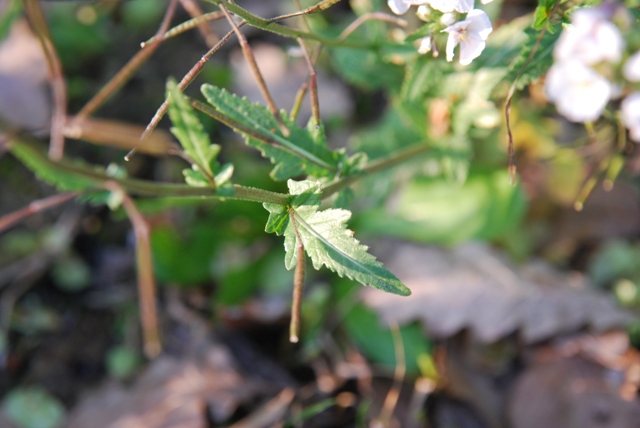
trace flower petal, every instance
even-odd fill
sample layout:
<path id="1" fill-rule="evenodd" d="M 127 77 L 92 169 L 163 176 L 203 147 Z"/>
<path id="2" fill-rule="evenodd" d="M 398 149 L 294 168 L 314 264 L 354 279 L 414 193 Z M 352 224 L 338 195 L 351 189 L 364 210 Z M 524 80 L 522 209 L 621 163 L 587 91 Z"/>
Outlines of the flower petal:
<path id="1" fill-rule="evenodd" d="M 640 81 L 640 50 L 627 59 L 627 60 L 623 68 L 623 74 L 628 81 L 636 82 Z"/>
<path id="2" fill-rule="evenodd" d="M 408 1 L 404 0 L 388 0 L 388 5 L 389 7 L 392 11 L 393 12 L 398 15 L 402 15 L 407 12 L 410 7 L 410 3 Z"/>
<path id="3" fill-rule="evenodd" d="M 631 139 L 637 142 L 640 142 L 640 92 L 634 92 L 626 97 L 621 104 L 621 109 L 622 121 L 629 130 Z"/>
<path id="4" fill-rule="evenodd" d="M 475 34 L 469 33 L 466 39 L 460 42 L 461 49 L 460 50 L 460 65 L 468 65 L 476 58 L 480 55 L 486 46 L 485 42 L 482 38 Z"/>

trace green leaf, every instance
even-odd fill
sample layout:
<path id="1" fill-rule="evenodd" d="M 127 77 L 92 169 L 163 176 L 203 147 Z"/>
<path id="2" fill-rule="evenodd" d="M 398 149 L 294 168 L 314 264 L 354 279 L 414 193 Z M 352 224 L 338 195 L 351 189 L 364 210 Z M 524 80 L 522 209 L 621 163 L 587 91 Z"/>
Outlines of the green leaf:
<path id="1" fill-rule="evenodd" d="M 324 265 L 337 274 L 394 294 L 409 295 L 411 291 L 369 253 L 366 246 L 361 244 L 353 236 L 353 232 L 347 229 L 346 223 L 351 216 L 351 212 L 341 209 L 330 209 L 318 211 L 321 193 L 320 182 L 307 181 L 297 182 L 289 179 L 288 184 L 291 195 L 296 195 L 292 200 L 292 205 L 286 210 L 288 215 L 292 213 L 297 229 L 306 251 L 316 270 Z M 285 211 L 270 204 L 264 204 L 265 208 L 271 213 L 267 226 L 280 234 L 284 228 L 285 244 L 285 265 L 290 271 L 296 264 L 297 237 L 294 226 L 290 220 L 284 221 Z"/>
<path id="2" fill-rule="evenodd" d="M 380 54 L 372 51 L 359 49 L 341 48 L 333 49 L 333 65 L 337 72 L 347 81 L 352 84 L 364 89 L 370 90 L 386 88 L 393 89 L 398 88 L 401 84 L 403 76 L 403 67 L 387 62 L 384 59 Z"/>
<path id="3" fill-rule="evenodd" d="M 90 172 L 95 172 L 103 176 L 106 174 L 104 168 L 90 165 L 80 161 L 71 161 L 64 159 L 58 162 L 52 162 L 43 151 L 42 148 L 30 143 L 14 141 L 10 146 L 11 153 L 23 163 L 28 168 L 34 172 L 38 178 L 50 184 L 55 186 L 62 191 L 82 191 L 101 187 L 103 182 L 103 178 L 94 178 L 90 176 Z M 83 172 L 80 174 L 74 173 L 74 169 Z"/>
<path id="4" fill-rule="evenodd" d="M 23 428 L 54 428 L 62 426 L 65 416 L 65 410 L 63 405 L 54 397 L 41 387 L 30 387 L 15 389 L 8 393 L 3 402 L 3 408 L 8 418 Z"/>
<path id="5" fill-rule="evenodd" d="M 219 145 L 212 144 L 201 123 L 188 102 L 172 78 L 167 83 L 167 97 L 169 101 L 169 115 L 174 126 L 170 130 L 178 139 L 186 153 L 194 162 L 191 169 L 185 169 L 183 173 L 187 184 L 196 187 L 204 187 L 211 186 L 211 180 L 214 180 L 216 187 L 222 186 L 230 180 L 233 170 L 229 164 L 222 168 L 216 159 L 221 149 Z"/>
<path id="6" fill-rule="evenodd" d="M 379 235 L 394 236 L 418 242 L 452 245 L 471 239 L 480 239 L 489 240 L 504 236 L 512 231 L 521 221 L 526 210 L 526 200 L 522 187 L 510 185 L 507 172 L 505 168 L 497 170 L 472 171 L 463 186 L 440 179 L 417 179 L 406 185 L 396 199 L 393 211 L 383 210 L 370 211 L 359 220 L 358 225 L 363 232 Z"/>
<path id="7" fill-rule="evenodd" d="M 509 70 L 504 80 L 508 82 L 512 82 L 520 75 L 517 85 L 517 89 L 520 90 L 537 79 L 540 76 L 546 73 L 553 63 L 553 48 L 560 35 L 561 24 L 558 24 L 553 27 L 554 31 L 546 31 L 538 47 L 536 47 L 540 32 L 534 29 L 527 29 L 525 32 L 528 39 L 523 45 L 518 55 L 509 67 Z M 534 47 L 536 50 L 530 62 L 526 63 Z"/>
<path id="8" fill-rule="evenodd" d="M 230 119 L 228 124 L 245 137 L 247 144 L 256 148 L 262 152 L 263 156 L 269 158 L 275 166 L 271 173 L 272 178 L 276 180 L 283 180 L 304 174 L 318 178 L 325 177 L 332 177 L 338 170 L 338 166 L 343 156 L 339 153 L 329 151 L 323 135 L 320 139 L 315 132 L 322 129 L 314 129 L 314 135 L 307 129 L 300 128 L 283 110 L 280 115 L 282 121 L 290 132 L 289 137 L 284 137 L 276 120 L 266 107 L 260 104 L 252 103 L 247 98 L 240 98 L 223 89 L 210 85 L 204 84 L 201 89 L 202 93 L 217 112 Z"/>

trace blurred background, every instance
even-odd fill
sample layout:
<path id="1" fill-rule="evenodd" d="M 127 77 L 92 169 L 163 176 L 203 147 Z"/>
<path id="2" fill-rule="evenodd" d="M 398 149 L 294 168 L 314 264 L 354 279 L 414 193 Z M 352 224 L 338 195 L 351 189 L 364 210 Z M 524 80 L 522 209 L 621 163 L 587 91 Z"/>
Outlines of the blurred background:
<path id="1" fill-rule="evenodd" d="M 30 217 L 0 234 L 0 427 L 261 427 L 276 426 L 341 427 L 534 428 L 639 427 L 640 265 L 640 156 L 631 142 L 614 156 L 612 136 L 590 141 L 579 126 L 560 119 L 546 101 L 539 81 L 530 83 L 514 98 L 512 121 L 519 173 L 517 186 L 509 184 L 501 99 L 469 107 L 473 116 L 465 140 L 450 134 L 449 109 L 470 91 L 463 74 L 454 74 L 445 89 L 419 81 L 442 72 L 438 62 L 391 60 L 347 49 L 324 49 L 317 60 L 320 109 L 331 147 L 365 152 L 372 160 L 426 138 L 434 148 L 427 156 L 359 181 L 344 202 L 355 212 L 349 228 L 414 292 L 410 297 L 391 296 L 323 271 L 307 269 L 300 345 L 287 341 L 293 274 L 284 268 L 282 240 L 263 231 L 269 213 L 256 203 L 153 199 L 135 201 L 150 224 L 164 353 L 150 361 L 142 353 L 135 265 L 135 236 L 123 211 L 74 200 Z M 42 7 L 67 80 L 69 115 L 76 113 L 155 33 L 169 2 L 162 0 L 103 1 L 95 2 L 42 1 Z M 21 1 L 1 0 L 0 5 L 0 121 L 3 130 L 19 129 L 46 140 L 52 108 L 46 63 L 36 37 L 21 15 Z M 195 29 L 165 42 L 122 89 L 93 116 L 120 125 L 145 127 L 164 99 L 167 77 L 181 78 L 202 56 L 212 43 Z M 245 32 L 277 105 L 290 110 L 300 85 L 308 79 L 308 69 L 294 41 L 246 27 Z M 186 163 L 177 157 L 154 157 L 140 153 L 125 163 L 126 149 L 67 139 L 66 155 L 104 166 L 117 163 L 130 177 L 180 183 Z M 285 193 L 286 185 L 268 178 L 271 166 L 227 127 L 201 116 L 213 142 L 222 146 L 221 160 L 235 164 L 234 182 Z M 186 93 L 196 98 L 201 83 L 215 84 L 257 102 L 263 101 L 234 39 L 215 54 Z M 10 154 L 0 153 L 0 217 L 57 193 Z M 309 19 L 314 31 L 333 37 L 364 12 L 389 11 L 384 0 L 345 0 Z M 506 24 L 526 26 L 536 2 L 504 0 L 487 6 L 496 30 Z M 294 2 L 246 0 L 240 4 L 258 16 L 271 17 L 296 10 Z M 618 164 L 616 172 L 595 185 L 578 212 L 576 202 L 605 158 Z M 363 28 L 362 38 L 395 37 L 392 25 L 374 21 Z M 223 36 L 230 28 L 225 21 L 211 23 L 212 35 Z M 184 8 L 178 7 L 173 25 L 191 18 Z M 312 113 L 305 101 L 298 122 L 304 125 Z M 169 120 L 159 125 L 168 139 Z M 487 56 L 502 43 L 498 35 Z M 199 3 L 205 11 L 216 10 L 210 3 Z"/>

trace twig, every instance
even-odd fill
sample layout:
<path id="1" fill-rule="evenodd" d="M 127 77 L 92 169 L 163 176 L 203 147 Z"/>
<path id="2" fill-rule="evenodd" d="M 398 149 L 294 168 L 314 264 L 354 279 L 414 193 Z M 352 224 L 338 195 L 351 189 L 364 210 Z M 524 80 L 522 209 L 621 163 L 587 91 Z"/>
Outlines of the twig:
<path id="1" fill-rule="evenodd" d="M 187 31 L 197 27 L 202 24 L 224 18 L 224 14 L 220 11 L 216 11 L 203 14 L 182 23 L 168 30 L 163 36 L 163 41 L 181 34 Z M 143 48 L 147 45 L 153 42 L 156 38 L 154 35 L 153 37 L 141 43 L 141 48 Z M 219 39 L 216 35 L 216 39 L 212 46 L 219 42 Z"/>
<path id="2" fill-rule="evenodd" d="M 31 202 L 26 207 L 0 217 L 0 234 L 15 224 L 35 214 L 62 204 L 76 197 L 79 193 L 73 192 L 68 193 L 63 193 Z"/>
<path id="3" fill-rule="evenodd" d="M 303 39 L 299 38 L 297 40 L 301 48 L 310 74 L 309 89 L 311 106 L 312 116 L 314 120 L 316 125 L 320 125 L 320 118 L 319 105 L 317 83 L 317 75 L 312 61 Z"/>
<path id="4" fill-rule="evenodd" d="M 103 184 L 105 188 L 120 195 L 122 199 L 122 205 L 133 227 L 136 238 L 136 260 L 138 280 L 139 303 L 145 355 L 149 358 L 154 358 L 159 355 L 162 350 L 156 308 L 156 286 L 154 277 L 151 253 L 149 225 L 135 205 L 133 201 L 120 185 L 114 181 L 108 181 Z"/>
<path id="5" fill-rule="evenodd" d="M 197 23 L 200 32 L 205 40 L 206 45 L 210 48 L 214 45 L 219 41 L 219 37 L 216 35 L 208 24 L 206 20 L 199 19 L 205 15 L 202 10 L 195 0 L 179 0 L 182 6 Z"/>
<path id="6" fill-rule="evenodd" d="M 217 52 L 234 33 L 233 31 L 230 31 L 199 60 L 180 81 L 177 86 L 182 91 L 189 86 L 201 71 L 206 63 L 213 54 Z M 143 141 L 156 127 L 167 111 L 169 106 L 168 97 L 161 105 L 156 112 L 140 137 Z M 135 150 L 131 150 L 125 157 L 125 160 L 129 161 Z M 238 27 L 243 26 L 245 22 L 239 22 Z"/>
<path id="7" fill-rule="evenodd" d="M 534 56 L 538 49 L 547 30 L 547 25 L 541 31 L 527 59 L 521 68 L 510 88 L 507 96 L 507 100 L 505 106 L 505 116 L 508 141 L 508 171 L 510 183 L 514 186 L 516 183 L 516 177 L 517 169 L 515 155 L 515 147 L 510 122 L 511 103 L 519 80 L 526 68 L 533 59 Z M 556 11 L 560 2 L 556 2 L 549 14 L 550 15 Z"/>
<path id="8" fill-rule="evenodd" d="M 283 20 L 299 16 L 304 16 L 322 12 L 328 9 L 342 0 L 323 0 L 318 3 L 303 10 L 289 14 L 278 16 L 267 21 L 274 22 Z M 296 4 L 300 10 L 299 0 L 296 0 Z"/>
<path id="9" fill-rule="evenodd" d="M 403 340 L 397 323 L 395 321 L 390 324 L 390 329 L 392 334 L 394 345 L 396 365 L 393 384 L 386 397 L 378 418 L 383 424 L 388 426 L 392 419 L 394 410 L 397 404 L 406 372 L 405 354 Z"/>
<path id="10" fill-rule="evenodd" d="M 121 88 L 133 75 L 138 68 L 148 60 L 151 55 L 155 52 L 164 39 L 164 35 L 168 29 L 177 5 L 177 0 L 171 0 L 163 18 L 162 22 L 154 37 L 154 41 L 146 46 L 130 59 L 126 65 L 104 86 L 101 89 L 77 114 L 75 118 L 80 120 L 94 113 L 107 99 Z"/>
<path id="11" fill-rule="evenodd" d="M 219 6 L 222 11 L 235 32 L 246 60 L 259 88 L 268 108 L 278 124 L 282 133 L 286 137 L 290 136 L 290 132 L 283 122 L 280 116 L 279 110 L 271 96 L 263 77 L 256 62 L 255 57 L 247 41 L 224 4 L 220 3 Z"/>
<path id="12" fill-rule="evenodd" d="M 297 245 L 297 257 L 294 275 L 293 291 L 291 312 L 290 331 L 290 342 L 295 343 L 299 342 L 301 304 L 303 288 L 304 287 L 305 267 L 306 260 L 305 258 L 304 245 L 297 226 L 294 209 L 290 206 L 289 211 L 289 216 L 293 226 L 296 237 Z"/>
<path id="13" fill-rule="evenodd" d="M 401 27 L 406 28 L 408 25 L 407 21 L 402 19 L 385 13 L 379 12 L 370 12 L 362 15 L 354 21 L 347 27 L 343 31 L 337 40 L 339 41 L 343 41 L 364 23 L 370 20 L 376 20 L 390 22 L 395 24 Z"/>
<path id="14" fill-rule="evenodd" d="M 298 115 L 303 101 L 309 86 L 308 82 L 303 82 L 303 83 L 297 92 L 290 114 L 291 120 L 295 121 Z"/>
<path id="15" fill-rule="evenodd" d="M 65 139 L 64 141 L 63 129 L 66 118 L 67 100 L 67 90 L 61 63 L 54 46 L 39 2 L 35 0 L 25 0 L 24 4 L 26 14 L 35 32 L 42 47 L 46 60 L 49 72 L 49 78 L 52 90 L 53 108 L 51 123 L 49 155 L 52 159 L 57 160 L 63 158 Z"/>

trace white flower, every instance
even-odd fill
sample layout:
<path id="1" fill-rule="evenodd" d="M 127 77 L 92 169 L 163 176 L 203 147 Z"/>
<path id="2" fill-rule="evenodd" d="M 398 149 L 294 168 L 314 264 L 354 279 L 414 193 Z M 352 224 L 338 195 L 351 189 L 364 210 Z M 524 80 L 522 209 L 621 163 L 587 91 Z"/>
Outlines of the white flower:
<path id="1" fill-rule="evenodd" d="M 626 97 L 621 104 L 622 121 L 629 130 L 630 138 L 636 142 L 640 142 L 640 92 L 634 92 Z"/>
<path id="2" fill-rule="evenodd" d="M 548 72 L 545 84 L 545 92 L 549 100 L 556 103 L 558 111 L 569 120 L 576 122 L 589 122 L 598 119 L 611 96 L 612 90 L 610 83 L 596 72 L 579 61 L 568 61 L 554 64 Z"/>
<path id="3" fill-rule="evenodd" d="M 461 13 L 465 13 L 470 12 L 473 8 L 474 4 L 474 0 L 428 0 L 427 2 L 432 8 L 440 11 L 446 13 L 456 11 Z"/>
<path id="4" fill-rule="evenodd" d="M 420 5 L 429 3 L 429 0 L 388 0 L 388 5 L 391 10 L 397 15 L 401 15 L 407 12 L 411 5 Z"/>
<path id="5" fill-rule="evenodd" d="M 432 50 L 433 40 L 432 36 L 427 36 L 420 39 L 420 42 L 418 52 L 421 54 L 425 54 Z"/>
<path id="6" fill-rule="evenodd" d="M 624 48 L 624 41 L 618 28 L 609 20 L 606 10 L 602 8 L 584 8 L 573 13 L 571 26 L 563 31 L 554 50 L 554 58 L 558 61 L 576 60 L 588 65 L 596 64 L 602 61 L 617 62 L 621 59 L 622 52 Z"/>
<path id="7" fill-rule="evenodd" d="M 460 64 L 465 65 L 469 64 L 482 53 L 486 45 L 485 41 L 492 30 L 492 25 L 486 13 L 481 10 L 475 9 L 469 12 L 465 20 L 459 22 L 448 27 L 441 31 L 449 33 L 446 49 L 446 57 L 449 62 L 453 60 L 454 52 L 455 47 L 460 43 Z"/>
<path id="8" fill-rule="evenodd" d="M 640 81 L 640 51 L 635 53 L 635 54 L 628 58 L 623 68 L 623 74 L 628 81 L 636 82 Z"/>
<path id="9" fill-rule="evenodd" d="M 448 26 L 450 26 L 457 22 L 458 17 L 456 13 L 448 12 L 446 13 L 445 13 L 441 16 L 440 21 L 443 25 Z"/>

